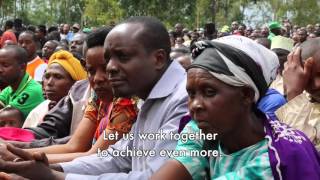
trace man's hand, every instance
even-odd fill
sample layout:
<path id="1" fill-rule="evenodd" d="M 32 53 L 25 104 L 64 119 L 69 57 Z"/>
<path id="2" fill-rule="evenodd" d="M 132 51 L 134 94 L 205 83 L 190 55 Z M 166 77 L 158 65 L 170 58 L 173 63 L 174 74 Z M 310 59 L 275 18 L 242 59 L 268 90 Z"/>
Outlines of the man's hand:
<path id="1" fill-rule="evenodd" d="M 31 148 L 31 142 L 27 142 L 13 141 L 5 141 L 6 144 L 10 144 L 14 146 L 19 148 L 26 149 Z"/>
<path id="2" fill-rule="evenodd" d="M 8 150 L 8 145 L 3 143 L 1 144 L 0 145 L 0 159 L 7 161 L 13 161 L 19 157 L 15 155 Z"/>
<path id="3" fill-rule="evenodd" d="M 23 177 L 19 176 L 15 174 L 9 174 L 2 172 L 0 172 L 0 180 L 30 180 Z"/>
<path id="4" fill-rule="evenodd" d="M 19 176 L 33 180 L 34 179 L 44 179 L 48 180 L 55 179 L 52 170 L 44 163 L 39 161 L 31 160 L 14 162 L 10 161 L 6 161 L 0 160 L 0 171 L 5 172 L 10 174 L 11 173 L 15 174 Z"/>
<path id="5" fill-rule="evenodd" d="M 287 61 L 284 65 L 283 77 L 285 93 L 287 94 L 287 97 L 288 101 L 292 99 L 302 93 L 305 89 L 310 80 L 311 73 L 312 69 L 313 64 L 314 66 L 314 61 L 312 57 L 306 60 L 303 66 L 301 59 L 301 48 L 297 48 L 295 51 L 291 52 L 288 56 Z"/>
<path id="6" fill-rule="evenodd" d="M 7 145 L 7 149 L 13 154 L 17 156 L 18 157 L 20 157 L 14 161 L 8 161 L 0 160 L 0 172 L 12 173 L 19 176 L 30 179 L 45 179 L 50 180 L 55 178 L 54 172 L 49 168 L 48 161 L 44 153 L 30 153 L 19 148 L 17 148 L 11 145 Z"/>

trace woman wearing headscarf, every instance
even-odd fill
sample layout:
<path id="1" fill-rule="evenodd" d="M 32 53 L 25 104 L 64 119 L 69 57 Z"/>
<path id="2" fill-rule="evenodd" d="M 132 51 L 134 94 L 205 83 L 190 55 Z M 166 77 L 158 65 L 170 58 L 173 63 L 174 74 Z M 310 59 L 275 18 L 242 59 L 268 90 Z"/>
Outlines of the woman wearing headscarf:
<path id="1" fill-rule="evenodd" d="M 89 35 L 85 42 L 85 65 L 91 90 L 91 94 L 85 107 L 83 117 L 70 139 L 67 143 L 40 148 L 30 149 L 27 151 L 34 152 L 43 152 L 47 155 L 49 163 L 67 162 L 79 157 L 97 153 L 101 149 L 105 149 L 109 146 L 117 142 L 122 136 L 130 131 L 138 113 L 137 103 L 139 99 L 135 98 L 128 98 L 114 97 L 108 78 L 105 67 L 104 51 L 103 46 L 104 40 L 110 29 L 106 28 L 103 28 Z M 108 139 L 109 135 L 112 137 L 117 137 L 116 139 L 112 138 Z"/>
<path id="2" fill-rule="evenodd" d="M 48 63 L 48 67 L 47 68 L 43 78 L 43 84 L 44 96 L 48 99 L 41 103 L 32 110 L 27 117 L 23 124 L 22 128 L 36 127 L 39 123 L 43 121 L 43 118 L 52 107 L 62 98 L 67 95 L 71 87 L 76 81 L 84 79 L 87 77 L 86 73 L 84 69 L 81 65 L 79 60 L 75 58 L 72 54 L 67 51 L 58 51 L 52 55 Z M 6 140 L 10 140 L 27 142 L 31 141 L 35 139 L 34 134 L 27 130 L 14 128 L 0 128 L 0 137 Z"/>
<path id="3" fill-rule="evenodd" d="M 179 140 L 176 150 L 179 155 L 174 157 L 155 173 L 151 179 L 247 179 L 320 179 L 320 159 L 314 147 L 310 141 L 302 132 L 295 130 L 280 122 L 274 117 L 268 117 L 257 109 L 258 102 L 265 94 L 272 80 L 276 77 L 276 73 L 279 63 L 275 54 L 262 46 L 247 38 L 239 36 L 229 36 L 212 41 L 204 41 L 197 43 L 193 50 L 193 55 L 197 58 L 188 69 L 187 89 L 189 96 L 189 110 L 193 119 L 186 125 L 181 134 L 194 134 L 203 132 L 207 135 L 217 133 L 216 139 L 189 139 L 185 141 Z M 195 151 L 199 152 L 217 150 L 218 154 L 211 154 L 211 156 L 191 156 Z"/>
<path id="4" fill-rule="evenodd" d="M 79 60 L 74 57 L 70 52 L 64 50 L 60 50 L 51 56 L 48 62 L 48 66 L 45 73 L 43 77 L 43 88 L 45 96 L 47 100 L 40 104 L 34 109 L 32 110 L 24 123 L 23 128 L 29 127 L 35 127 L 40 123 L 47 112 L 62 98 L 67 95 L 71 87 L 76 81 L 84 79 L 87 77 L 87 73 L 82 66 Z"/>

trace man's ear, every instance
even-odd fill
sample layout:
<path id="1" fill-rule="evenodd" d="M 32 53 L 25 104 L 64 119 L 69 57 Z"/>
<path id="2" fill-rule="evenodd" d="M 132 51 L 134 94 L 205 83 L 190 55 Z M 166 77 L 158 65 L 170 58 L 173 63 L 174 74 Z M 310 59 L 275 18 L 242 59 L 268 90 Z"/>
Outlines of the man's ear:
<path id="1" fill-rule="evenodd" d="M 245 86 L 240 89 L 242 89 L 241 91 L 241 95 L 243 99 L 243 102 L 245 105 L 252 106 L 250 105 L 254 103 L 255 94 L 254 90 L 250 87 L 249 86 Z"/>
<path id="2" fill-rule="evenodd" d="M 161 70 L 166 66 L 168 59 L 166 53 L 164 49 L 160 49 L 156 50 L 153 52 L 155 68 L 157 70 Z"/>
<path id="3" fill-rule="evenodd" d="M 27 65 L 27 63 L 24 63 L 20 64 L 20 66 L 22 71 L 26 71 Z"/>

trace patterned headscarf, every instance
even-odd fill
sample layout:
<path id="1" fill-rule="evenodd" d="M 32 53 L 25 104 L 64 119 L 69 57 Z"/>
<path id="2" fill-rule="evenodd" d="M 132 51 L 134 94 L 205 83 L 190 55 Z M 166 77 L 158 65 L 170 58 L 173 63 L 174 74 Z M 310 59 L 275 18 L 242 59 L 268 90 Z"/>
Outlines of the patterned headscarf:
<path id="1" fill-rule="evenodd" d="M 242 36 L 233 36 L 235 35 L 223 37 L 212 41 L 202 41 L 196 42 L 191 48 L 193 57 L 196 59 L 188 69 L 195 68 L 201 68 L 207 70 L 215 77 L 223 82 L 232 86 L 250 86 L 255 92 L 255 102 L 257 102 L 266 92 L 270 84 L 276 77 L 277 70 L 279 66 L 279 60 L 275 53 L 250 39 Z"/>

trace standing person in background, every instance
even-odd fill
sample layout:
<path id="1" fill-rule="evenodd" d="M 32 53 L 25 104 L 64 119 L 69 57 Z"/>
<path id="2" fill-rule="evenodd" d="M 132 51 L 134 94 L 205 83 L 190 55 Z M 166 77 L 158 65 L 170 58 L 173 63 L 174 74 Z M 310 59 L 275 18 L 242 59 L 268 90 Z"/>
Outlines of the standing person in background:
<path id="1" fill-rule="evenodd" d="M 85 39 L 87 35 L 83 33 L 76 33 L 76 35 L 75 33 L 71 42 L 70 41 L 69 51 L 75 55 L 77 55 L 77 58 L 82 61 L 83 61 L 83 47 Z"/>
<path id="2" fill-rule="evenodd" d="M 81 28 L 79 24 L 77 23 L 75 23 L 72 27 L 72 32 L 74 33 L 78 33 L 79 32 Z"/>
<path id="3" fill-rule="evenodd" d="M 178 22 L 175 26 L 175 31 L 173 33 L 175 39 L 178 37 L 183 37 L 184 36 L 183 29 L 184 28 L 183 24 L 179 23 Z"/>
<path id="4" fill-rule="evenodd" d="M 204 38 L 208 40 L 210 40 L 215 39 L 217 35 L 217 31 L 214 23 L 206 23 L 204 29 Z"/>
<path id="5" fill-rule="evenodd" d="M 233 35 L 234 31 L 238 30 L 239 24 L 237 21 L 233 21 L 231 24 L 231 32 Z"/>
<path id="6" fill-rule="evenodd" d="M 269 29 L 265 24 L 263 27 L 262 25 L 261 32 L 262 33 L 260 33 L 262 37 L 263 37 L 267 38 L 269 35 Z"/>
<path id="7" fill-rule="evenodd" d="M 313 25 L 312 24 L 308 24 L 306 28 L 307 33 L 309 36 L 312 32 L 313 34 L 315 30 Z"/>
<path id="8" fill-rule="evenodd" d="M 59 42 L 55 40 L 50 40 L 48 41 L 44 44 L 44 45 L 42 49 L 42 59 L 47 63 L 50 57 L 54 52 L 56 49 L 56 48 L 59 44 Z"/>
<path id="9" fill-rule="evenodd" d="M 245 36 L 246 29 L 246 25 L 244 24 L 240 24 L 240 27 L 239 25 L 238 31 L 239 35 L 244 36 Z"/>
<path id="10" fill-rule="evenodd" d="M 14 22 L 9 20 L 5 22 L 4 31 L 4 32 L 1 37 L 0 42 L 0 48 L 2 48 L 7 40 L 8 40 L 15 44 L 17 43 L 17 39 L 14 32 L 13 28 Z"/>
<path id="11" fill-rule="evenodd" d="M 70 42 L 72 41 L 75 34 L 79 32 L 80 28 L 81 29 L 79 24 L 77 23 L 73 24 L 73 25 L 71 29 L 67 34 L 66 39 L 69 43 Z"/>
<path id="12" fill-rule="evenodd" d="M 21 32 L 25 30 L 25 27 L 23 27 L 22 22 L 22 20 L 18 18 L 16 19 L 14 19 L 14 28 L 17 41 L 18 39 L 18 38 Z"/>
<path id="13" fill-rule="evenodd" d="M 26 50 L 28 54 L 28 63 L 26 71 L 32 78 L 39 82 L 43 81 L 42 80 L 42 78 L 46 68 L 47 68 L 47 64 L 38 56 L 36 52 L 37 48 L 37 41 L 36 37 L 34 33 L 30 31 L 24 31 L 19 35 L 18 44 L 18 45 Z"/>
<path id="14" fill-rule="evenodd" d="M 70 30 L 70 25 L 68 24 L 61 24 L 60 29 L 60 38 L 61 40 L 65 39 L 69 41 L 67 38 L 67 36 Z"/>
<path id="15" fill-rule="evenodd" d="M 308 36 L 307 30 L 304 28 L 300 28 L 299 30 L 298 28 L 297 34 L 299 43 L 297 44 L 299 45 L 306 41 Z"/>
<path id="16" fill-rule="evenodd" d="M 38 49 L 40 49 L 41 50 L 44 45 L 46 41 L 46 37 L 47 33 L 46 26 L 44 25 L 40 25 L 36 27 L 35 36 L 36 34 L 37 40 L 39 44 L 40 45 Z"/>
<path id="17" fill-rule="evenodd" d="M 271 46 L 271 50 L 277 54 L 279 61 L 280 65 L 279 67 L 277 76 L 270 86 L 270 88 L 276 89 L 279 92 L 283 95 L 285 96 L 286 95 L 284 91 L 282 73 L 284 69 L 284 64 L 287 60 L 287 57 L 291 51 L 292 51 L 294 42 L 292 39 L 281 36 L 276 36 L 278 37 L 274 37 Z"/>
<path id="18" fill-rule="evenodd" d="M 280 22 L 274 21 L 268 24 L 270 25 L 268 27 L 270 32 L 269 33 L 268 38 L 271 42 L 272 40 L 272 38 L 279 35 L 282 35 L 282 28 L 280 24 L 278 23 Z"/>

